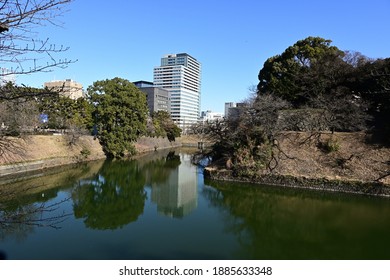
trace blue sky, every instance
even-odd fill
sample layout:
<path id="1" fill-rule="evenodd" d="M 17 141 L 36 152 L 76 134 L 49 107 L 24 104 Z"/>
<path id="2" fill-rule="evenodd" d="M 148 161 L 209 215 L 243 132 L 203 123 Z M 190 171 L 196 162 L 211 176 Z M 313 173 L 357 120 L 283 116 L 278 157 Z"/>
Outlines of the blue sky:
<path id="1" fill-rule="evenodd" d="M 17 82 L 39 87 L 46 81 L 70 78 L 82 83 L 85 89 L 95 81 L 119 77 L 132 81 L 141 80 L 153 81 L 153 68 L 160 65 L 160 58 L 165 54 L 186 52 L 202 63 L 202 98 L 201 109 L 223 112 L 224 102 L 239 101 L 248 97 L 249 87 L 258 83 L 257 76 L 266 59 L 282 52 L 297 41 L 310 36 L 319 36 L 333 41 L 333 45 L 343 50 L 354 50 L 372 58 L 381 58 L 390 57 L 390 0 L 347 1 L 337 0 L 318 1 L 312 0 L 298 0 L 294 1 L 280 0 L 273 1 L 251 0 L 193 0 L 137 0 L 75 0 L 69 7 L 69 11 L 60 18 L 63 23 L 63 27 L 47 26 L 39 28 L 37 36 L 42 39 L 48 38 L 57 45 L 69 46 L 70 50 L 56 57 L 79 60 L 65 69 L 57 69 L 53 72 L 17 77 Z"/>

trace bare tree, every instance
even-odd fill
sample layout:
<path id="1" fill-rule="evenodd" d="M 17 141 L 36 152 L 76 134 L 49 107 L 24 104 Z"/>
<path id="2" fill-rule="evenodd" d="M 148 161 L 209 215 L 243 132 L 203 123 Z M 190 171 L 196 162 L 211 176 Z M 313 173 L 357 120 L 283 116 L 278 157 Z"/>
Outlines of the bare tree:
<path id="1" fill-rule="evenodd" d="M 43 26 L 49 24 L 60 26 L 61 24 L 58 20 L 59 16 L 64 13 L 67 6 L 73 0 L 0 0 L 0 62 L 5 68 L 0 70 L 0 81 L 2 82 L 13 75 L 30 74 L 40 72 L 47 72 L 57 67 L 63 68 L 75 61 L 64 59 L 57 59 L 55 55 L 67 51 L 69 47 L 58 46 L 50 42 L 48 38 L 35 40 L 37 27 Z"/>
<path id="2" fill-rule="evenodd" d="M 27 226 L 32 227 L 50 227 L 56 229 L 60 228 L 59 224 L 65 221 L 67 217 L 71 215 L 70 213 L 60 212 L 58 213 L 61 204 L 71 199 L 69 198 L 51 204 L 43 203 L 30 205 L 20 206 L 15 209 L 9 210 L 0 208 L 0 229 L 12 232 L 17 230 L 17 227 L 23 227 Z M 1 240 L 1 234 L 0 237 Z"/>
<path id="3" fill-rule="evenodd" d="M 39 27 L 47 25 L 53 25 L 60 26 L 61 22 L 57 20 L 66 10 L 67 6 L 73 0 L 0 0 L 0 104 L 5 102 L 15 105 L 14 112 L 23 110 L 24 105 L 20 106 L 21 103 L 29 102 L 35 98 L 44 95 L 53 94 L 55 91 L 48 89 L 35 89 L 24 85 L 20 86 L 13 84 L 13 77 L 17 75 L 30 74 L 41 72 L 49 72 L 56 68 L 64 68 L 75 61 L 64 59 L 57 59 L 58 55 L 68 50 L 68 47 L 58 46 L 50 42 L 48 38 L 42 40 L 36 39 Z M 7 152 L 16 152 L 20 151 L 19 142 L 14 139 L 8 137 L 5 128 L 10 125 L 1 123 L 2 127 L 0 130 L 0 154 L 3 158 Z M 6 111 L 2 110 L 0 113 L 4 115 Z M 59 94 L 56 90 L 54 94 Z"/>

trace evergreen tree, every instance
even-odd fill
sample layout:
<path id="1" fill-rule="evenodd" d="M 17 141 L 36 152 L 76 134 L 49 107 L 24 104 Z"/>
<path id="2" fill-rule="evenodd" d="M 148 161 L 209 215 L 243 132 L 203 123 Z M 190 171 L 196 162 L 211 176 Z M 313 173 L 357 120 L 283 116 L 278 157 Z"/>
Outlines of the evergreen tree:
<path id="1" fill-rule="evenodd" d="M 88 92 L 91 101 L 94 106 L 93 116 L 97 129 L 98 137 L 102 145 L 104 150 L 108 157 L 118 158 L 122 157 L 126 154 L 135 154 L 135 149 L 132 142 L 136 141 L 138 137 L 144 134 L 146 130 L 146 126 L 148 111 L 145 94 L 143 93 L 129 81 L 121 78 L 115 78 L 113 79 L 94 82 L 92 86 L 88 87 Z"/>

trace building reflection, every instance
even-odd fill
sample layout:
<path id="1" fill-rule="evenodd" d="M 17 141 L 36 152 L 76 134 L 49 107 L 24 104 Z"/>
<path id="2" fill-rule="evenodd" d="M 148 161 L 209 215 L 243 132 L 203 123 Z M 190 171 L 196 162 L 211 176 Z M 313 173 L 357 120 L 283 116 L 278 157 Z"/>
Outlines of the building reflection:
<path id="1" fill-rule="evenodd" d="M 151 183 L 152 188 L 151 197 L 152 202 L 156 203 L 158 212 L 166 216 L 177 218 L 181 218 L 191 213 L 197 206 L 197 191 L 198 179 L 196 166 L 192 165 L 190 155 L 179 154 L 181 164 L 171 171 L 166 181 L 158 183 Z"/>

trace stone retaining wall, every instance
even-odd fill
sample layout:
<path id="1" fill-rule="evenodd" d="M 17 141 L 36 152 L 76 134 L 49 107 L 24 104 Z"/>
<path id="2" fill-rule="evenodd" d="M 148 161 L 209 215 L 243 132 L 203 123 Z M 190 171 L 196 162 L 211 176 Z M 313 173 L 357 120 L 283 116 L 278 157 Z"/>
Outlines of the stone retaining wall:
<path id="1" fill-rule="evenodd" d="M 323 191 L 337 192 L 359 194 L 386 197 L 390 197 L 390 186 L 377 182 L 346 181 L 338 180 L 330 180 L 325 178 L 319 179 L 315 179 L 303 177 L 296 177 L 285 175 L 278 175 L 272 174 L 260 176 L 253 178 L 241 178 L 233 177 L 230 170 L 222 169 L 218 169 L 214 167 L 206 167 L 204 171 L 205 180 L 206 179 L 222 181 L 245 182 L 267 185 L 271 185 L 298 188 L 311 189 Z"/>
<path id="2" fill-rule="evenodd" d="M 0 177 L 22 173 L 39 170 L 52 167 L 71 164 L 86 161 L 104 159 L 105 155 L 99 141 L 91 136 L 82 136 L 77 140 L 75 145 L 69 145 L 67 135 L 38 135 L 34 136 L 30 136 L 24 139 L 16 138 L 12 140 L 16 142 L 19 151 L 10 151 L 0 159 Z M 185 146 L 197 147 L 197 137 L 182 137 L 173 142 L 169 142 L 168 138 L 160 138 L 142 137 L 134 144 L 138 153 L 143 153 L 170 148 L 175 148 Z M 87 150 L 88 154 L 82 153 Z"/>

